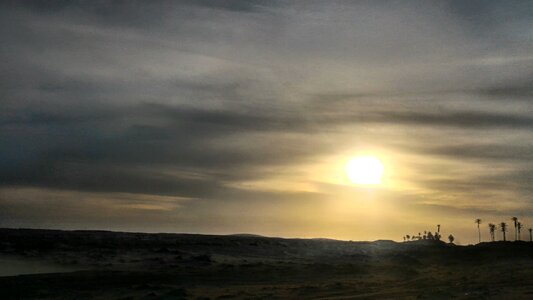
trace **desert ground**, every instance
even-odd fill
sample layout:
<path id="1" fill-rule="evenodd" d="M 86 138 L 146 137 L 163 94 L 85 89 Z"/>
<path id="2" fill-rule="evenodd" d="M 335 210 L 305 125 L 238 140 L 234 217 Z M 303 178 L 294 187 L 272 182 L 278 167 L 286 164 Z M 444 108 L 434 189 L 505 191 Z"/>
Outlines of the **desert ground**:
<path id="1" fill-rule="evenodd" d="M 273 238 L 250 235 L 231 235 L 157 234 L 96 231 L 73 231 L 14 229 L 0 229 L 0 293 L 2 299 L 271 299 L 533 299 L 533 242 L 503 242 L 483 243 L 471 246 L 458 246 L 442 242 L 425 240 L 398 243 L 391 241 L 358 242 L 323 239 L 293 239 Z"/>

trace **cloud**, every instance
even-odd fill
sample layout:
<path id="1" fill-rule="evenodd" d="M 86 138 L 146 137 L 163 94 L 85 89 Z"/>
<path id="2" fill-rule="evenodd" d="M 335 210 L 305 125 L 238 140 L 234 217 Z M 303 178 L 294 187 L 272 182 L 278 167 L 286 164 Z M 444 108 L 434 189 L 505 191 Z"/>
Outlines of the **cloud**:
<path id="1" fill-rule="evenodd" d="M 482 2 L 446 1 L 431 5 L 423 1 L 394 2 L 304 1 L 287 2 L 259 1 L 95 2 L 90 1 L 2 2 L 0 13 L 0 106 L 0 186 L 4 189 L 19 188 L 21 194 L 36 195 L 28 188 L 69 192 L 72 197 L 89 194 L 107 195 L 114 203 L 117 193 L 133 199 L 126 206 L 149 210 L 165 199 L 194 199 L 179 208 L 190 213 L 189 221 L 151 219 L 153 229 L 160 222 L 176 222 L 205 230 L 218 221 L 226 228 L 241 231 L 230 219 L 230 199 L 255 200 L 254 208 L 274 212 L 281 199 L 298 204 L 306 197 L 335 204 L 336 188 L 318 195 L 308 192 L 316 188 L 317 176 L 325 171 L 316 167 L 367 148 L 389 149 L 390 158 L 398 167 L 395 176 L 406 184 L 391 197 L 400 201 L 416 186 L 416 195 L 432 195 L 436 205 L 456 207 L 453 199 L 469 202 L 472 213 L 483 213 L 482 204 L 470 198 L 475 190 L 492 199 L 503 197 L 509 210 L 527 201 L 531 157 L 528 153 L 533 125 L 531 96 L 532 4 L 521 2 Z M 225 212 L 214 217 L 211 225 L 201 222 L 213 207 Z M 14 216 L 23 207 L 11 201 L 4 205 Z M 252 209 L 247 212 L 250 226 L 262 227 L 253 221 L 258 213 Z M 149 203 L 135 201 L 141 195 L 153 196 Z M 412 172 L 431 175 L 420 178 L 408 175 Z M 106 205 L 86 208 L 97 212 Z"/>
<path id="2" fill-rule="evenodd" d="M 378 122 L 387 122 L 401 124 L 425 125 L 432 126 L 451 126 L 465 128 L 480 128 L 501 127 L 524 128 L 530 128 L 533 124 L 533 119 L 526 116 L 503 114 L 479 112 L 459 111 L 461 112 L 441 113 L 437 113 L 433 114 L 427 113 L 408 112 L 402 113 L 384 113 L 374 119 Z"/>

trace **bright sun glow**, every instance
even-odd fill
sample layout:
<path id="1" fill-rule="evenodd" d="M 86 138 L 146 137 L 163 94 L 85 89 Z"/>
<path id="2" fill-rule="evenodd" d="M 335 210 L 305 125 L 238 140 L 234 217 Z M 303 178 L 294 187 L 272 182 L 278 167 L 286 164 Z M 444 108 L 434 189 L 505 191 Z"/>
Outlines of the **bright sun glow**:
<path id="1" fill-rule="evenodd" d="M 384 167 L 380 160 L 374 157 L 370 156 L 364 156 L 360 157 L 356 157 L 352 159 L 347 163 L 346 168 L 346 172 L 349 179 L 352 183 L 366 185 L 375 185 L 381 183 L 384 171 Z"/>

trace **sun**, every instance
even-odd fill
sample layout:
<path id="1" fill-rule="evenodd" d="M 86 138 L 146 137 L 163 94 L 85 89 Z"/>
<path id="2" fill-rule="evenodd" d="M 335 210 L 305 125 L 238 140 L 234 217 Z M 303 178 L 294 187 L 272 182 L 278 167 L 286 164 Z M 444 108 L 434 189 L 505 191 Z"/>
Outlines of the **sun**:
<path id="1" fill-rule="evenodd" d="M 355 184 L 368 185 L 376 185 L 382 183 L 382 177 L 384 173 L 384 166 L 379 159 L 372 156 L 362 156 L 353 158 L 346 163 L 346 173 L 350 181 Z"/>

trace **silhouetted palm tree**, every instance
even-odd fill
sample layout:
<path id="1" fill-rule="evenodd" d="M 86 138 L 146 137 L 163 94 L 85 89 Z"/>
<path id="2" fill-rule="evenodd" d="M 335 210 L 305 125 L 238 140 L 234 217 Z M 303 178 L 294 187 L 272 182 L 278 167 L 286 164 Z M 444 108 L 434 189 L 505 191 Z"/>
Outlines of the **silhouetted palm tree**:
<path id="1" fill-rule="evenodd" d="M 495 232 L 496 226 L 497 225 L 490 223 L 488 225 L 491 238 L 491 241 L 494 242 L 495 240 Z"/>
<path id="2" fill-rule="evenodd" d="M 437 226 L 437 232 L 440 233 L 440 229 L 441 225 L 439 223 Z"/>
<path id="3" fill-rule="evenodd" d="M 533 238 L 532 234 L 533 228 L 529 228 L 530 242 L 533 242 Z"/>
<path id="4" fill-rule="evenodd" d="M 409 242 L 410 236 L 411 235 L 406 235 L 407 242 L 408 240 Z"/>
<path id="5" fill-rule="evenodd" d="M 517 240 L 517 227 L 518 219 L 517 217 L 513 217 L 510 219 L 514 222 L 515 232 L 515 240 Z"/>
<path id="6" fill-rule="evenodd" d="M 506 241 L 506 236 L 507 224 L 505 222 L 501 222 L 500 224 L 500 228 L 503 234 L 503 241 Z"/>
<path id="7" fill-rule="evenodd" d="M 481 242 L 480 227 L 480 223 L 481 225 L 482 220 L 478 218 L 478 219 L 475 220 L 475 222 L 477 225 L 478 231 L 478 235 L 479 243 Z"/>
<path id="8" fill-rule="evenodd" d="M 453 243 L 454 239 L 454 237 L 451 233 L 448 237 L 450 243 Z"/>
<path id="9" fill-rule="evenodd" d="M 518 238 L 518 240 L 521 240 L 520 234 L 521 234 L 522 225 L 519 221 L 517 224 Z"/>

